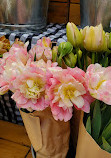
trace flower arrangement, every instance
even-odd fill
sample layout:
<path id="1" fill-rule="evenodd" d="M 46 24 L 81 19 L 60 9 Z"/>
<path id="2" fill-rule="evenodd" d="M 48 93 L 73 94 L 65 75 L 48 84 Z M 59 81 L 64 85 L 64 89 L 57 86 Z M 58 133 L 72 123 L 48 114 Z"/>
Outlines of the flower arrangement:
<path id="1" fill-rule="evenodd" d="M 41 111 L 50 106 L 53 115 L 56 120 L 64 120 L 65 122 L 71 119 L 72 116 L 73 106 L 78 109 L 81 109 L 86 112 L 89 112 L 91 101 L 92 103 L 92 98 L 89 94 L 88 88 L 85 81 L 85 72 L 78 68 L 69 68 L 63 69 L 57 65 L 57 63 L 52 62 L 52 51 L 51 46 L 52 44 L 49 38 L 43 38 L 38 40 L 36 45 L 27 53 L 27 43 L 22 46 L 21 44 L 14 43 L 10 49 L 9 52 L 5 53 L 1 59 L 1 63 L 0 67 L 1 69 L 0 80 L 1 78 L 0 87 L 0 93 L 1 95 L 5 93 L 9 90 L 13 91 L 12 99 L 15 100 L 16 104 L 19 108 L 30 110 L 34 110 Z M 67 43 L 66 44 L 64 48 L 67 48 Z M 71 44 L 69 45 L 73 48 Z M 59 50 L 61 46 L 57 49 Z M 61 47 L 61 52 L 63 52 Z M 60 56 L 59 59 L 60 62 Z"/>
<path id="2" fill-rule="evenodd" d="M 110 76 L 111 68 L 110 66 L 111 62 L 110 58 L 111 54 L 110 47 L 111 49 L 111 33 L 105 33 L 101 24 L 97 26 L 93 27 L 86 26 L 84 29 L 79 30 L 74 23 L 68 23 L 66 28 L 67 36 L 67 42 L 60 43 L 60 46 L 53 46 L 53 42 L 51 42 L 50 38 L 43 37 L 42 39 L 38 40 L 36 45 L 28 51 L 27 50 L 28 42 L 24 44 L 20 41 L 16 41 L 11 47 L 8 52 L 4 53 L 2 58 L 0 58 L 0 95 L 4 94 L 9 90 L 13 91 L 12 98 L 16 103 L 17 107 L 22 110 L 22 112 L 26 111 L 31 114 L 37 111 L 36 117 L 43 112 L 49 108 L 54 119 L 52 124 L 59 122 L 65 122 L 67 124 L 73 115 L 73 109 L 81 110 L 85 112 L 85 121 L 86 129 L 90 135 L 94 138 L 101 148 L 111 153 L 111 139 L 110 141 L 111 133 L 111 105 L 110 91 L 111 81 Z M 43 113 L 41 117 L 43 121 L 43 115 L 48 117 L 49 113 Z M 32 137 L 31 136 L 30 131 L 28 136 Z M 69 139 L 69 132 L 67 137 L 69 141 Z M 69 128 L 69 124 L 65 129 Z M 27 124 L 25 128 L 28 128 Z M 41 152 L 44 153 L 44 150 Z M 44 122 L 42 125 L 44 126 Z M 51 120 L 52 118 L 48 119 Z"/>

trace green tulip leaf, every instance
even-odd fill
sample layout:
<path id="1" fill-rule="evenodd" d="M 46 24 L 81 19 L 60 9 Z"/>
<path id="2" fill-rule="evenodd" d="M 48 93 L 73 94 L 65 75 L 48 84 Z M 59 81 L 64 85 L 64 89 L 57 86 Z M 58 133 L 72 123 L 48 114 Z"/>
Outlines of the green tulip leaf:
<path id="1" fill-rule="evenodd" d="M 101 128 L 101 133 L 103 130 L 104 129 L 111 118 L 111 106 L 107 105 L 105 109 L 102 111 L 102 115 Z"/>
<path id="2" fill-rule="evenodd" d="M 92 125 L 92 136 L 95 140 L 96 141 L 97 141 L 100 133 L 101 125 L 101 114 L 100 105 L 100 101 L 96 100 L 95 103 L 94 111 L 93 112 Z"/>
<path id="3" fill-rule="evenodd" d="M 104 137 L 102 137 L 102 144 L 103 142 L 102 148 L 106 151 L 110 153 L 111 153 L 111 147 L 109 143 L 108 143 Z"/>
<path id="4" fill-rule="evenodd" d="M 111 146 L 111 138 L 110 139 L 109 137 L 108 142 Z"/>
<path id="5" fill-rule="evenodd" d="M 98 145 L 99 143 L 101 146 L 102 142 L 102 137 L 103 137 L 107 140 L 111 138 L 111 119 L 108 124 L 103 131 L 98 141 Z"/>
<path id="6" fill-rule="evenodd" d="M 89 116 L 86 123 L 86 130 L 91 136 L 91 120 L 90 116 Z"/>

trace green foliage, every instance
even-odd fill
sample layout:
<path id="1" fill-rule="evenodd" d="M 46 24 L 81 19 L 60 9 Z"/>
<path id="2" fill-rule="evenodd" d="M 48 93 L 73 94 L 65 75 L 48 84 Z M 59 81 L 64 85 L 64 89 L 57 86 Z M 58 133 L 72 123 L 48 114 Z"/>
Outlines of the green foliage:
<path id="1" fill-rule="evenodd" d="M 102 137 L 102 143 L 103 141 L 102 148 L 110 153 L 111 153 L 111 147 L 109 143 L 108 143 L 104 137 Z"/>
<path id="2" fill-rule="evenodd" d="M 96 141 L 98 138 L 100 133 L 101 125 L 101 116 L 100 103 L 98 100 L 96 100 L 94 109 L 93 113 L 92 124 L 92 136 Z"/>
<path id="3" fill-rule="evenodd" d="M 86 128 L 87 132 L 91 135 L 91 120 L 90 116 L 89 116 L 86 123 Z"/>
<path id="4" fill-rule="evenodd" d="M 89 134 L 93 137 L 100 147 L 110 153 L 111 153 L 111 107 L 110 105 L 106 105 L 106 104 L 100 101 L 97 100 L 91 104 L 91 106 L 90 115 L 89 113 L 86 121 L 86 129 Z"/>

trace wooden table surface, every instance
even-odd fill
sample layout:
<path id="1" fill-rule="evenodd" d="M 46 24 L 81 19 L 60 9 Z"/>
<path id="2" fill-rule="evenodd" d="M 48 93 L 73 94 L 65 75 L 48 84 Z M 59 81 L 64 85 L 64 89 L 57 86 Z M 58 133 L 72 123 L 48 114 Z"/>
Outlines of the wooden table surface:
<path id="1" fill-rule="evenodd" d="M 4 121 L 1 121 L 0 119 L 0 158 L 32 158 L 30 146 L 31 146 L 31 144 L 28 138 L 26 131 L 24 127 L 20 125 L 18 125 Z"/>

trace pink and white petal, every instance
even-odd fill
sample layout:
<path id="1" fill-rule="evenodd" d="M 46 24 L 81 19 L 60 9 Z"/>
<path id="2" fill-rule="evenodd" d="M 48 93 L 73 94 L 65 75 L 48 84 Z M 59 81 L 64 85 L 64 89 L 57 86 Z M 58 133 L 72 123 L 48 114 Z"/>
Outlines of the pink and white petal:
<path id="1" fill-rule="evenodd" d="M 12 96 L 11 98 L 18 104 L 26 104 L 28 100 L 28 99 L 23 96 L 24 95 L 19 92 L 21 91 L 16 91 Z"/>
<path id="2" fill-rule="evenodd" d="M 71 119 L 72 115 L 72 109 L 71 111 L 72 108 L 69 109 L 68 107 L 65 111 L 62 107 L 58 107 L 56 103 L 55 105 L 52 105 L 51 108 L 52 113 L 55 120 L 58 120 L 63 121 L 64 120 L 66 122 Z"/>
<path id="3" fill-rule="evenodd" d="M 55 95 L 54 99 L 52 101 L 53 104 L 59 101 L 60 100 L 59 96 Z"/>
<path id="4" fill-rule="evenodd" d="M 77 96 L 79 97 L 74 97 L 70 98 L 73 104 L 75 104 L 78 108 L 82 108 L 84 105 L 84 100 L 82 96 Z"/>
<path id="5" fill-rule="evenodd" d="M 65 110 L 64 120 L 65 122 L 69 121 L 72 117 L 72 108 L 69 109 L 71 110 L 67 109 L 67 113 Z"/>
<path id="6" fill-rule="evenodd" d="M 90 111 L 90 105 L 88 101 L 84 99 L 84 106 L 80 109 L 87 113 L 91 112 Z"/>
<path id="7" fill-rule="evenodd" d="M 5 81 L 3 77 L 3 76 L 0 75 L 0 87 L 7 85 L 8 85 L 8 82 Z"/>
<path id="8" fill-rule="evenodd" d="M 110 66 L 106 68 L 105 67 L 104 75 L 103 73 L 104 79 L 105 80 L 111 80 L 111 66 Z"/>
<path id="9" fill-rule="evenodd" d="M 51 110 L 54 116 L 55 114 L 57 116 L 60 112 L 60 108 L 58 107 L 58 103 L 53 104 L 49 105 L 51 106 Z"/>
<path id="10" fill-rule="evenodd" d="M 51 48 L 45 48 L 44 54 L 47 59 L 50 60 L 52 59 L 52 53 Z"/>
<path id="11" fill-rule="evenodd" d="M 66 107 L 73 107 L 73 106 L 72 102 L 68 99 L 66 98 L 62 98 L 62 100 Z"/>
<path id="12" fill-rule="evenodd" d="M 29 106 L 34 110 L 41 111 L 48 107 L 48 106 L 45 102 L 45 100 L 43 96 L 42 98 L 38 99 L 36 104 L 33 104 L 33 103 Z"/>
<path id="13" fill-rule="evenodd" d="M 45 49 L 39 46 L 37 46 L 36 51 L 36 59 L 39 60 L 40 60 L 43 54 L 44 50 Z"/>

